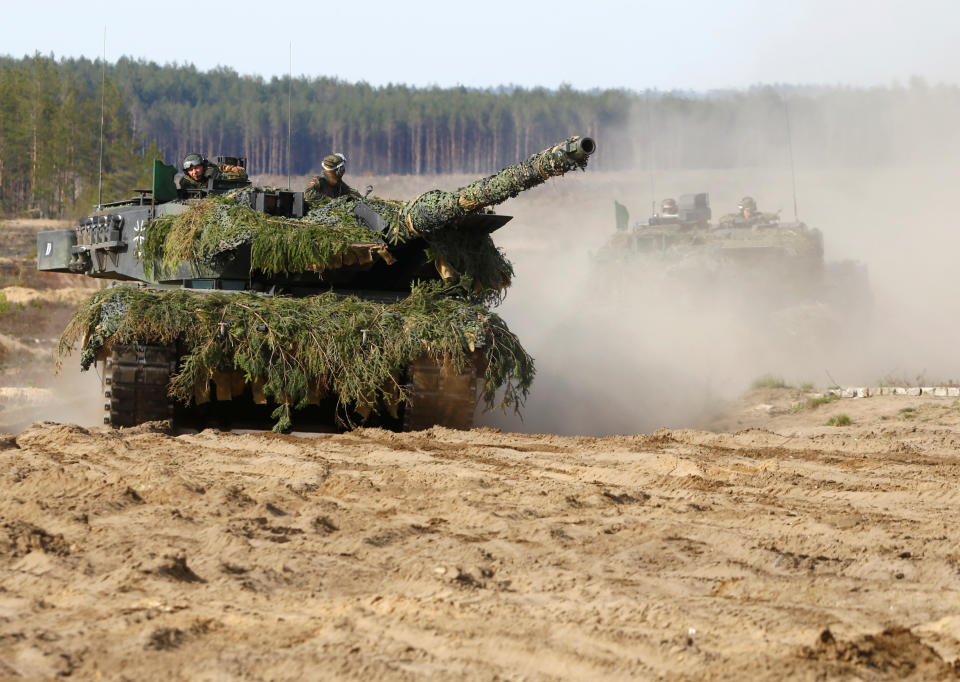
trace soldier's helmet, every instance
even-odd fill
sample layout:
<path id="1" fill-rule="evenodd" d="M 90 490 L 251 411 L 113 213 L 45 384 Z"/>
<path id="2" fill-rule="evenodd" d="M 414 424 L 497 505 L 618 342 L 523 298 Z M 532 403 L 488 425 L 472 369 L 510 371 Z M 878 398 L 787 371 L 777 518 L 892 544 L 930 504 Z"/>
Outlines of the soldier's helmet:
<path id="1" fill-rule="evenodd" d="M 184 172 L 193 167 L 205 165 L 202 155 L 195 153 L 190 153 L 185 156 L 182 163 L 182 168 Z"/>
<path id="2" fill-rule="evenodd" d="M 661 214 L 665 216 L 676 216 L 679 212 L 676 200 L 672 198 L 665 198 L 661 204 Z"/>
<path id="3" fill-rule="evenodd" d="M 757 212 L 757 206 L 755 200 L 749 196 L 745 196 L 739 201 L 738 207 L 741 211 L 748 210 L 748 209 L 753 212 Z"/>
<path id="4" fill-rule="evenodd" d="M 345 171 L 345 165 L 346 157 L 341 153 L 335 153 L 324 158 L 322 165 L 324 170 L 329 171 L 333 171 L 338 177 L 342 177 Z"/>

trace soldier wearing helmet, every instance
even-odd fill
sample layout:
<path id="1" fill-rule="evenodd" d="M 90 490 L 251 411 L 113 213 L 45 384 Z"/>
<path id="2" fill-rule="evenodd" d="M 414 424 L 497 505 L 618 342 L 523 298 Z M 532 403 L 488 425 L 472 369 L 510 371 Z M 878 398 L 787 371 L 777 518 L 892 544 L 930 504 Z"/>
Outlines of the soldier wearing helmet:
<path id="1" fill-rule="evenodd" d="M 183 158 L 182 167 L 184 174 L 180 181 L 180 189 L 202 189 L 206 187 L 211 174 L 211 169 L 210 165 L 202 155 L 197 153 L 189 153 Z"/>
<path id="2" fill-rule="evenodd" d="M 745 196 L 739 202 L 738 207 L 741 217 L 748 219 L 754 218 L 758 215 L 757 206 L 755 200 L 749 196 Z"/>
<path id="3" fill-rule="evenodd" d="M 662 200 L 661 205 L 661 216 L 667 218 L 679 218 L 679 208 L 676 200 L 672 198 L 667 198 Z"/>
<path id="4" fill-rule="evenodd" d="M 737 212 L 723 216 L 720 220 L 720 225 L 725 227 L 746 228 L 753 228 L 776 227 L 779 223 L 779 214 L 759 212 L 755 198 L 745 195 L 738 203 Z"/>
<path id="5" fill-rule="evenodd" d="M 345 170 L 345 157 L 341 152 L 325 157 L 322 163 L 322 173 L 312 179 L 304 191 L 304 199 L 308 201 L 318 201 L 324 199 L 330 199 L 347 195 L 359 197 L 359 194 L 342 180 Z"/>
<path id="6" fill-rule="evenodd" d="M 708 229 L 711 212 L 709 205 L 709 196 L 705 193 L 680 195 L 680 200 L 670 197 L 661 200 L 659 211 L 648 220 L 640 225 L 645 227 L 658 226 L 671 226 L 671 230 L 684 232 L 696 229 Z"/>

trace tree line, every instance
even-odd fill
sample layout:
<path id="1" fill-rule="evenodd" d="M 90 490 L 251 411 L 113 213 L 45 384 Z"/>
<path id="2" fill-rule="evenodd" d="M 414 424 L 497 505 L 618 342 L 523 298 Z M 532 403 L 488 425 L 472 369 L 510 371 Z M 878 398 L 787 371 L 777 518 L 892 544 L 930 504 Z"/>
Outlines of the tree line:
<path id="1" fill-rule="evenodd" d="M 149 179 L 148 170 L 154 156 L 162 153 L 134 132 L 123 94 L 115 80 L 98 77 L 94 83 L 90 77 L 50 58 L 36 56 L 17 61 L 7 60 L 0 64 L 0 215 L 63 216 L 86 212 L 99 196 L 102 167 L 102 189 L 105 200 L 119 196 Z M 101 151 L 101 125 L 103 130 Z"/>
<path id="2" fill-rule="evenodd" d="M 175 164 L 188 152 L 246 157 L 251 174 L 302 175 L 317 172 L 322 158 L 333 151 L 346 153 L 350 173 L 392 174 L 465 172 L 479 175 L 492 172 L 573 134 L 596 136 L 600 150 L 590 165 L 598 170 L 704 168 L 785 166 L 793 155 L 798 165 L 858 165 L 892 163 L 928 156 L 933 147 L 946 159 L 960 149 L 960 136 L 954 123 L 960 113 L 960 87 L 929 86 L 918 78 L 905 85 L 869 88 L 765 86 L 738 91 L 702 93 L 502 87 L 494 89 L 416 87 L 345 82 L 327 77 L 270 78 L 240 75 L 226 66 L 203 72 L 190 65 L 157 63 L 125 58 L 104 66 L 98 61 L 37 55 L 20 59 L 0 56 L 0 212 L 36 211 L 46 215 L 64 215 L 95 196 L 99 153 L 100 103 L 104 101 L 104 196 L 113 197 L 145 179 L 147 164 L 157 155 Z"/>

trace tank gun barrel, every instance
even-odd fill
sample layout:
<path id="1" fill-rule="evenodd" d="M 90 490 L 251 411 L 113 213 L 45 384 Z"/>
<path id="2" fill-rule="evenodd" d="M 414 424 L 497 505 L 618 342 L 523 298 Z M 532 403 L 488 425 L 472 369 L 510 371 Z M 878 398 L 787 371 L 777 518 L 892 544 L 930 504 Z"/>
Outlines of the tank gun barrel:
<path id="1" fill-rule="evenodd" d="M 575 161 L 582 161 L 594 153 L 596 149 L 596 144 L 592 137 L 575 137 L 558 146 L 562 147 L 561 151 L 566 157 Z"/>
<path id="2" fill-rule="evenodd" d="M 401 210 L 398 230 L 408 231 L 410 235 L 429 237 L 431 232 L 451 224 L 466 215 L 500 203 L 540 184 L 552 177 L 560 176 L 572 170 L 585 168 L 589 158 L 596 150 L 596 142 L 590 137 L 573 136 L 516 164 L 507 167 L 497 173 L 473 182 L 455 191 L 431 190 L 422 194 L 406 204 Z"/>

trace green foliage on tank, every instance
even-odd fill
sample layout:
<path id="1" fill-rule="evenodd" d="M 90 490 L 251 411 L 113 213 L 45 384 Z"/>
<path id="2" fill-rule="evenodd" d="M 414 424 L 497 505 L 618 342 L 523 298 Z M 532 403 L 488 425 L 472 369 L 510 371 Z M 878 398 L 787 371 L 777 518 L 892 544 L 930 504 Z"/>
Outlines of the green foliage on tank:
<path id="1" fill-rule="evenodd" d="M 329 220 L 321 222 L 311 213 L 301 219 L 282 218 L 256 211 L 240 201 L 236 194 L 195 200 L 183 214 L 162 216 L 152 221 L 141 249 L 145 273 L 152 278 L 164 272 L 175 271 L 184 261 L 195 265 L 212 263 L 219 257 L 245 244 L 251 244 L 251 269 L 269 275 L 322 270 L 332 265 L 335 258 L 347 252 L 352 244 L 381 242 L 380 235 L 357 221 L 349 203 L 337 198 L 323 217 Z M 335 219 L 336 225 L 328 224 Z"/>
<path id="2" fill-rule="evenodd" d="M 398 245 L 421 237 L 426 243 L 427 259 L 438 264 L 447 280 L 467 277 L 475 288 L 500 290 L 509 285 L 514 270 L 487 232 L 465 227 L 462 219 L 572 170 L 584 169 L 595 145 L 591 138 L 572 137 L 499 172 L 454 191 L 430 190 L 408 202 L 369 197 L 346 196 L 314 203 L 302 219 L 274 217 L 251 209 L 245 200 L 248 189 L 195 201 L 186 212 L 157 218 L 151 224 L 141 248 L 145 272 L 150 277 L 177 269 L 181 263 L 211 264 L 216 258 L 244 244 L 251 244 L 251 270 L 272 275 L 324 270 L 337 267 L 352 243 Z M 382 233 L 373 230 L 356 217 L 359 204 L 378 215 L 385 228 Z"/>
<path id="3" fill-rule="evenodd" d="M 214 371 L 241 370 L 247 383 L 262 383 L 264 392 L 276 405 L 274 430 L 283 431 L 291 427 L 291 410 L 304 407 L 312 393 L 334 393 L 342 403 L 362 408 L 405 399 L 407 391 L 401 380 L 405 368 L 424 354 L 459 373 L 475 353 L 484 367 L 482 396 L 487 406 L 518 409 L 525 399 L 534 376 L 534 362 L 500 317 L 477 302 L 457 295 L 441 282 L 417 284 L 409 296 L 390 304 L 330 293 L 301 298 L 218 292 L 201 295 L 185 290 L 153 290 L 122 286 L 97 292 L 80 307 L 59 341 L 61 357 L 80 341 L 82 368 L 89 368 L 106 344 L 179 344 L 184 354 L 171 385 L 171 396 L 187 403 L 197 387 L 209 382 Z"/>

